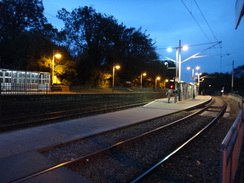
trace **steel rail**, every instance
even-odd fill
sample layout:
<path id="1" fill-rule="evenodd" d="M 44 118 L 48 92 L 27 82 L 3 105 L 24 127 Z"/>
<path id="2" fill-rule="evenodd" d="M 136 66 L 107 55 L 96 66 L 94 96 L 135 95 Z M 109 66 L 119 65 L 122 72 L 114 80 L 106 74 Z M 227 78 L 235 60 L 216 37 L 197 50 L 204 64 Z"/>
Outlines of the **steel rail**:
<path id="1" fill-rule="evenodd" d="M 141 138 L 154 133 L 158 131 L 171 126 L 177 123 L 179 123 L 191 118 L 203 112 L 209 108 L 212 104 L 214 101 L 213 99 L 211 102 L 204 107 L 189 115 L 180 119 L 154 129 L 147 132 L 143 133 L 139 135 L 126 140 L 118 142 L 112 145 L 95 152 L 78 158 L 68 161 L 60 163 L 56 165 L 43 170 L 37 172 L 18 179 L 10 182 L 14 183 L 18 183 L 35 177 L 40 175 L 51 171 L 61 167 L 66 166 L 79 162 L 83 161 L 87 161 L 87 159 L 91 159 L 92 157 L 102 153 L 105 153 L 112 149 L 117 148 L 125 144 L 130 143 L 137 140 L 141 139 Z"/>
<path id="2" fill-rule="evenodd" d="M 88 108 L 80 109 L 76 109 L 72 110 L 46 113 L 47 114 L 32 115 L 25 117 L 16 118 L 5 120 L 0 120 L 1 124 L 0 129 L 0 131 L 5 131 L 12 130 L 16 128 L 19 128 L 31 125 L 37 126 L 43 124 L 50 123 L 54 121 L 60 120 L 64 120 L 68 118 L 71 118 L 83 116 L 87 116 L 91 115 L 104 113 L 130 108 L 141 106 L 146 104 L 148 102 L 139 102 L 141 103 L 129 104 L 123 104 L 116 107 L 117 106 L 107 106 L 107 108 L 103 108 L 103 109 L 95 107 L 91 109 L 92 108 L 86 109 Z M 12 121 L 18 121 L 14 124 L 12 124 Z"/>
<path id="3" fill-rule="evenodd" d="M 191 142 L 197 137 L 207 130 L 208 129 L 217 122 L 220 117 L 225 113 L 227 107 L 227 103 L 225 101 L 224 104 L 221 110 L 215 118 L 207 125 L 199 131 L 186 141 L 170 153 L 161 160 L 154 165 L 146 171 L 140 175 L 135 179 L 132 181 L 131 182 L 131 183 L 135 183 L 147 176 L 155 169 L 170 158 L 172 156 L 178 152 L 184 147 Z"/>

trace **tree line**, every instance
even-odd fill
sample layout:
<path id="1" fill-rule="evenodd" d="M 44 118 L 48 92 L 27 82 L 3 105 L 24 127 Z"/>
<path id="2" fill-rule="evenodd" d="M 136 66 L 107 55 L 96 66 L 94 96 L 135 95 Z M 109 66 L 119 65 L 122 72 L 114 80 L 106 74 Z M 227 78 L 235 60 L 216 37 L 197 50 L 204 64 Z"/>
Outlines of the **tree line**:
<path id="1" fill-rule="evenodd" d="M 244 65 L 240 66 L 239 66 L 233 70 L 233 76 L 232 73 L 203 73 L 200 80 L 201 80 L 200 85 L 200 92 L 204 94 L 215 94 L 217 90 L 217 92 L 230 93 L 234 93 L 244 96 Z"/>
<path id="2" fill-rule="evenodd" d="M 48 23 L 47 19 L 44 15 L 44 9 L 42 0 L 0 0 L 0 68 L 16 69 L 21 70 L 43 71 L 50 72 L 54 49 L 62 53 L 62 59 L 55 59 L 55 75 L 59 77 L 64 84 L 86 84 L 96 86 L 107 86 L 111 85 L 112 69 L 113 65 L 120 64 L 121 68 L 116 74 L 116 79 L 117 85 L 123 86 L 129 81 L 132 85 L 139 86 L 141 72 L 147 72 L 147 82 L 144 84 L 152 88 L 154 78 L 159 75 L 163 78 L 174 77 L 174 72 L 167 70 L 165 64 L 159 61 L 159 57 L 156 51 L 155 42 L 151 39 L 149 34 L 141 28 L 127 27 L 122 23 L 120 23 L 112 16 L 96 12 L 94 8 L 86 6 L 77 8 L 70 12 L 63 8 L 58 11 L 57 17 L 64 22 L 64 26 L 61 31 L 57 30 L 52 24 Z"/>

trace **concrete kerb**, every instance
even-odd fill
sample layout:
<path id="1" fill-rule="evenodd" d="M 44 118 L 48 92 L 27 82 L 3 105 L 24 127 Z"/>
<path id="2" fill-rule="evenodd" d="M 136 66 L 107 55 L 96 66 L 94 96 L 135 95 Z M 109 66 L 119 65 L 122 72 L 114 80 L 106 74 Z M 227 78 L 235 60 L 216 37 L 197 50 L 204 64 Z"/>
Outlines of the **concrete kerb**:
<path id="1" fill-rule="evenodd" d="M 86 136 L 86 137 L 79 138 L 65 142 L 61 144 L 58 144 L 51 146 L 43 148 L 37 150 L 37 152 L 41 153 L 52 149 L 57 148 L 61 146 L 66 145 L 77 142 L 81 140 L 84 140 L 97 136 L 112 132 L 115 130 L 122 130 L 133 126 L 136 125 L 147 122 L 153 120 L 160 119 L 158 118 L 164 117 L 181 112 L 185 110 L 192 110 L 192 109 L 200 107 L 212 101 L 212 100 L 211 96 L 207 101 L 202 101 L 204 102 L 194 105 L 193 105 L 181 110 L 167 114 L 149 119 L 140 121 L 140 122 L 124 126 L 116 128 L 116 129 L 107 130 L 102 132 Z"/>

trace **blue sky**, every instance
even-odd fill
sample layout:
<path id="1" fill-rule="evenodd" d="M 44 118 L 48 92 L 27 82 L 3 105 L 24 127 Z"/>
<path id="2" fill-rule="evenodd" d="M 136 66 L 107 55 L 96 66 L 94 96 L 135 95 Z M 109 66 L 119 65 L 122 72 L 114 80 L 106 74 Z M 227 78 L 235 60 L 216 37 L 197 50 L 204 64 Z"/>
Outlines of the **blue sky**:
<path id="1" fill-rule="evenodd" d="M 114 16 L 119 22 L 124 24 L 128 27 L 142 28 L 142 30 L 147 32 L 156 43 L 157 51 L 161 59 L 165 59 L 165 56 L 175 59 L 175 51 L 170 53 L 166 51 L 166 47 L 177 47 L 180 39 L 183 45 L 190 45 L 189 50 L 182 53 L 182 61 L 195 53 L 202 51 L 211 46 L 210 42 L 222 41 L 222 44 L 220 44 L 213 49 L 209 49 L 200 55 L 218 55 L 188 60 L 182 64 L 182 80 L 187 81 L 191 78 L 191 72 L 186 69 L 188 66 L 192 67 L 199 66 L 202 72 L 212 73 L 217 72 L 231 72 L 233 59 L 236 67 L 244 64 L 244 59 L 242 55 L 244 48 L 244 20 L 242 20 L 237 30 L 235 30 L 235 0 L 155 0 L 151 1 L 147 0 L 76 0 L 43 0 L 45 16 L 47 17 L 49 22 L 53 24 L 56 28 L 61 29 L 63 26 L 62 21 L 52 16 L 56 16 L 58 10 L 64 8 L 69 11 L 82 6 L 92 6 L 98 12 Z M 220 54 L 224 54 L 221 58 Z M 228 56 L 225 54 L 231 54 Z"/>

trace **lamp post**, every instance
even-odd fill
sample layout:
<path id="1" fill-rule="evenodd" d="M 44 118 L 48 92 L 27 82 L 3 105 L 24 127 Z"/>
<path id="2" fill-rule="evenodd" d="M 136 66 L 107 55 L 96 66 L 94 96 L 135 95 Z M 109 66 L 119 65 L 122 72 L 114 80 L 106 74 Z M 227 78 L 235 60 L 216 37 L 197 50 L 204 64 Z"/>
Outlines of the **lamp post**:
<path id="1" fill-rule="evenodd" d="M 140 87 L 142 90 L 142 84 L 143 78 L 142 80 L 143 76 L 146 76 L 148 74 L 144 72 L 145 73 L 141 73 L 141 76 L 140 80 L 141 78 Z"/>
<path id="2" fill-rule="evenodd" d="M 200 70 L 200 67 L 198 66 L 194 67 L 196 68 L 192 67 L 194 68 L 188 67 L 187 66 L 187 70 L 192 70 L 191 80 L 195 81 L 194 80 L 196 79 L 195 74 L 195 70 L 198 70 L 196 71 Z M 197 89 L 196 91 L 196 86 L 194 83 L 193 88 L 193 92 L 192 90 L 193 94 L 192 92 L 193 96 L 193 98 L 194 100 L 196 95 Z M 196 75 L 198 75 L 198 80 L 198 84 L 197 84 L 199 88 L 199 75 L 199 74 L 196 73 Z M 198 93 L 199 91 L 199 90 L 198 88 Z"/>
<path id="3" fill-rule="evenodd" d="M 112 75 L 113 74 L 112 86 L 114 89 L 114 79 L 115 73 L 115 69 L 118 69 L 116 70 L 120 69 L 120 65 L 113 65 Z"/>
<path id="4" fill-rule="evenodd" d="M 62 55 L 59 53 L 58 53 L 54 50 L 53 49 L 53 53 L 52 64 L 52 86 L 54 83 L 54 67 L 55 57 L 59 59 L 59 57 L 60 59 Z M 56 52 L 56 53 L 55 54 L 55 52 Z"/>
<path id="5" fill-rule="evenodd" d="M 179 46 L 175 48 L 176 50 L 176 80 L 179 84 L 181 81 L 181 65 L 182 63 L 181 54 L 182 49 L 183 51 L 187 51 L 188 50 L 188 46 L 187 45 L 183 46 L 181 44 L 181 40 L 179 40 Z M 167 51 L 172 51 L 172 48 L 168 48 Z"/>
<path id="6" fill-rule="evenodd" d="M 187 70 L 191 70 L 192 69 L 191 81 L 192 80 L 196 79 L 195 78 L 195 70 L 200 70 L 200 67 L 198 66 L 194 68 L 188 67 L 187 66 Z"/>
<path id="7" fill-rule="evenodd" d="M 170 80 L 166 79 L 164 81 L 164 89 L 166 89 L 166 83 Z"/>
<path id="8" fill-rule="evenodd" d="M 155 90 L 157 87 L 157 81 L 161 79 L 158 75 L 155 79 Z"/>
<path id="9" fill-rule="evenodd" d="M 196 73 L 198 80 L 198 86 L 200 89 L 200 75 L 202 75 L 202 73 Z"/>
<path id="10" fill-rule="evenodd" d="M 184 50 L 182 51 L 186 51 L 188 50 L 188 46 L 184 45 L 186 46 L 182 46 L 181 44 L 181 40 L 179 40 L 179 46 L 174 48 L 176 49 L 176 59 L 175 61 L 171 59 L 169 59 L 175 62 L 176 62 L 176 74 L 175 81 L 178 82 L 177 87 L 174 88 L 177 88 L 178 92 L 179 101 L 181 101 L 181 84 L 180 86 L 181 78 L 181 66 L 182 62 L 181 57 L 181 51 Z M 172 48 L 168 48 L 167 51 L 169 52 L 173 50 Z"/>

